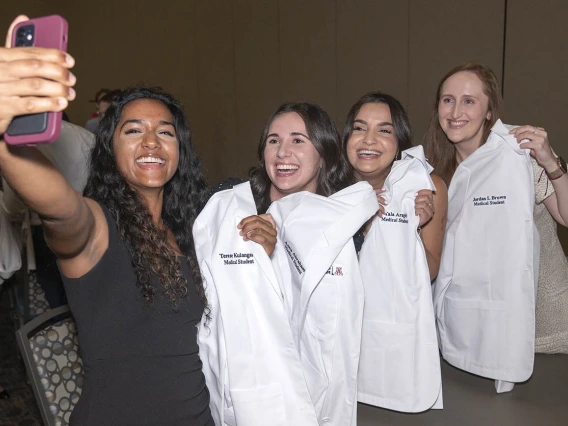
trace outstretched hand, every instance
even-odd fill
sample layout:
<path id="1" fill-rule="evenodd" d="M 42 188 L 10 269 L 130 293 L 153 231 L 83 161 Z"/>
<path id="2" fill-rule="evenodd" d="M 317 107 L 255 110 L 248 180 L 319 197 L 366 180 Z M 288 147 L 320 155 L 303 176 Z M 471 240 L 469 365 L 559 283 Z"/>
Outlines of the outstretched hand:
<path id="1" fill-rule="evenodd" d="M 68 54 L 59 50 L 35 47 L 22 47 L 10 48 L 13 29 L 19 23 L 29 18 L 20 14 L 12 23 L 8 31 L 4 48 L 0 48 L 0 135 L 4 133 L 15 116 L 26 114 L 61 111 L 67 107 L 69 101 L 76 97 L 73 87 L 77 79 L 70 71 L 76 61 Z"/>

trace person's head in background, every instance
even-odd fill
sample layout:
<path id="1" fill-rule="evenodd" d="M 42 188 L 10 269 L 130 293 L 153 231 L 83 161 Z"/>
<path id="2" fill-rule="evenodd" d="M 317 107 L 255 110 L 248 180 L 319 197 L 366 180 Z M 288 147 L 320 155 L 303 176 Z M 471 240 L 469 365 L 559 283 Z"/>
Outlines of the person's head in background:
<path id="1" fill-rule="evenodd" d="M 115 90 L 111 90 L 106 93 L 102 96 L 100 98 L 97 103 L 98 114 L 103 117 L 109 107 L 113 101 L 121 92 L 120 90 L 116 89 Z"/>
<path id="2" fill-rule="evenodd" d="M 497 77 L 488 67 L 478 63 L 470 62 L 453 67 L 441 80 L 438 86 L 429 127 L 424 137 L 424 144 L 427 156 L 435 171 L 448 185 L 459 163 L 466 157 L 486 142 L 492 127 L 498 119 L 502 117 L 503 103 Z"/>
<path id="3" fill-rule="evenodd" d="M 412 146 L 410 125 L 406 111 L 399 101 L 391 95 L 379 92 L 372 92 L 363 96 L 353 105 L 348 113 L 343 133 L 342 144 L 343 151 L 353 169 L 353 173 L 358 181 L 366 180 L 376 189 L 380 189 L 389 173 L 394 161 L 400 158 L 400 153 Z"/>
<path id="4" fill-rule="evenodd" d="M 99 105 L 100 100 L 108 93 L 112 90 L 106 88 L 102 88 L 98 90 L 97 91 L 93 100 L 92 100 L 88 102 L 93 102 L 95 103 L 96 111 L 92 118 L 96 117 L 100 114 Z"/>
<path id="5" fill-rule="evenodd" d="M 269 118 L 261 135 L 258 148 L 259 164 L 251 174 L 251 184 L 259 213 L 265 213 L 271 202 L 290 194 L 302 191 L 308 191 L 321 195 L 328 196 L 348 185 L 350 178 L 348 165 L 342 156 L 337 128 L 327 113 L 316 104 L 304 102 L 282 104 Z"/>

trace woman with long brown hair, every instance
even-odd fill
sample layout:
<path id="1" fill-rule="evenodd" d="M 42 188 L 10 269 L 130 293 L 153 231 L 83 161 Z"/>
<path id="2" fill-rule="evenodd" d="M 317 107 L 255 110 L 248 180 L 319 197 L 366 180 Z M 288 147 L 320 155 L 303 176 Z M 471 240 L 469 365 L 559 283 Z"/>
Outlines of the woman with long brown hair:
<path id="1" fill-rule="evenodd" d="M 540 234 L 540 271 L 538 279 L 538 294 L 536 302 L 536 333 L 535 352 L 555 353 L 568 351 L 568 265 L 556 234 L 556 223 L 566 226 L 568 222 L 568 179 L 565 161 L 554 154 L 549 142 L 547 132 L 541 127 L 526 125 L 510 129 L 509 134 L 515 137 L 521 148 L 530 150 L 535 189 L 534 221 Z M 461 164 L 486 143 L 494 126 L 503 115 L 503 103 L 497 78 L 490 69 L 481 64 L 472 62 L 456 66 L 443 76 L 438 86 L 429 127 L 423 139 L 427 156 L 435 171 L 450 187 L 450 197 L 452 178 Z"/>

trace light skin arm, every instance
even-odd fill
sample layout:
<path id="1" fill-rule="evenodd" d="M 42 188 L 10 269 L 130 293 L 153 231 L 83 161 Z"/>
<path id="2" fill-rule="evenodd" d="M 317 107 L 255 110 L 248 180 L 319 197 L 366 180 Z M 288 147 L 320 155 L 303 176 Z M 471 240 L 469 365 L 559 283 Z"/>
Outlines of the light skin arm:
<path id="1" fill-rule="evenodd" d="M 64 274 L 70 277 L 83 275 L 96 263 L 108 245 L 108 232 L 105 218 L 98 204 L 84 198 L 70 187 L 59 171 L 36 148 L 24 146 L 9 146 L 0 138 L 0 171 L 8 184 L 25 204 L 39 215 L 43 223 L 46 240 L 58 258 Z M 4 133 L 14 116 L 23 114 L 62 110 L 67 106 L 67 102 L 75 97 L 75 93 L 71 88 L 76 80 L 69 71 L 74 62 L 66 53 L 52 49 L 32 48 L 0 48 L 0 134 Z M 21 16 L 14 21 L 8 34 L 7 41 L 15 24 L 28 18 Z"/>
<path id="2" fill-rule="evenodd" d="M 427 201 L 424 197 L 424 191 L 420 191 L 416 199 L 416 213 L 420 216 L 421 230 L 420 234 L 424 245 L 431 281 L 437 276 L 440 264 L 443 241 L 445 233 L 447 218 L 448 199 L 447 188 L 442 179 L 436 175 L 432 174 L 431 177 L 436 189 L 433 193 L 429 191 L 434 201 Z M 433 209 L 428 204 L 433 202 Z"/>
<path id="3" fill-rule="evenodd" d="M 531 149 L 530 153 L 535 159 L 540 166 L 544 168 L 547 173 L 551 173 L 558 169 L 558 165 L 550 145 L 547 132 L 543 128 L 526 125 L 514 129 L 509 133 L 514 134 L 521 147 Z M 559 178 L 551 181 L 554 188 L 554 193 L 548 197 L 543 202 L 553 218 L 561 225 L 567 226 L 568 222 L 568 174 L 565 174 Z M 530 141 L 521 143 L 521 141 L 526 139 Z"/>

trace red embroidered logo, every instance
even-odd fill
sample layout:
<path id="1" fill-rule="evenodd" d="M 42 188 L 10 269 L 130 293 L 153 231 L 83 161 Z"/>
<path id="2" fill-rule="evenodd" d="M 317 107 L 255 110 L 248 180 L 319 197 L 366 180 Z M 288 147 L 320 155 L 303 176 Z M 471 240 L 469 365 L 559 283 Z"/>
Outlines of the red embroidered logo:
<path id="1" fill-rule="evenodd" d="M 326 274 L 334 276 L 343 276 L 343 267 L 341 266 L 336 266 L 332 265 L 327 271 Z"/>

